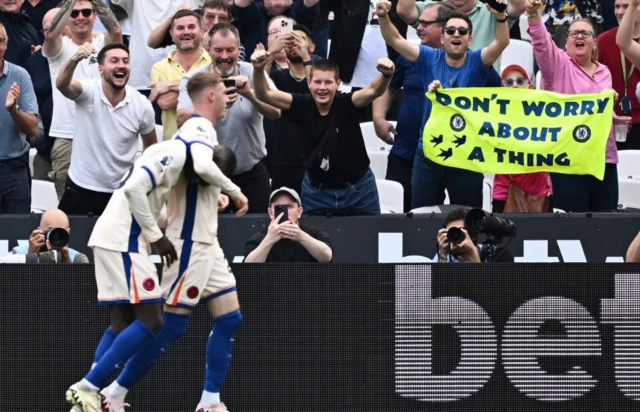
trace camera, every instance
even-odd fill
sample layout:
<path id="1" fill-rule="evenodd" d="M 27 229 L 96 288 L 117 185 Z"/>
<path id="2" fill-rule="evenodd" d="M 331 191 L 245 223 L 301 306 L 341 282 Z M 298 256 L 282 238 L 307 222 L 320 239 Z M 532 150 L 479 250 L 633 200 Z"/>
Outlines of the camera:
<path id="1" fill-rule="evenodd" d="M 456 227 L 452 227 L 447 230 L 447 239 L 450 244 L 457 244 L 455 245 L 462 243 L 465 239 L 465 234 L 462 230 L 461 228 Z"/>
<path id="2" fill-rule="evenodd" d="M 516 236 L 516 226 L 514 222 L 510 220 L 498 217 L 481 209 L 472 209 L 467 214 L 465 220 L 465 226 L 470 231 L 474 233 L 483 233 L 493 237 L 497 240 L 501 240 L 506 237 L 510 238 Z"/>
<path id="3" fill-rule="evenodd" d="M 61 249 L 67 246 L 69 242 L 70 236 L 66 229 L 62 228 L 51 228 L 53 229 L 43 230 L 43 234 L 46 241 L 48 241 L 52 248 L 57 249 Z"/>

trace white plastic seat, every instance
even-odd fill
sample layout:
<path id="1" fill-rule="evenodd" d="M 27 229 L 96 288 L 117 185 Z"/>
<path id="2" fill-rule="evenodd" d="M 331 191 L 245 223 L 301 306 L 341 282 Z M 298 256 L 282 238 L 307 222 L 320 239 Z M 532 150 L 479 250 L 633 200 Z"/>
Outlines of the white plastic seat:
<path id="1" fill-rule="evenodd" d="M 30 175 L 33 176 L 34 172 L 33 161 L 34 163 L 34 158 L 37 153 L 37 150 L 33 148 L 32 147 L 29 151 L 29 161 Z"/>
<path id="2" fill-rule="evenodd" d="M 485 180 L 483 183 L 483 204 L 482 209 L 486 211 L 491 212 L 492 210 L 492 186 L 489 182 Z"/>
<path id="3" fill-rule="evenodd" d="M 533 40 L 527 31 L 527 30 L 529 26 L 528 23 L 528 18 L 525 12 L 520 17 L 519 21 L 520 35 L 521 39 L 524 41 L 530 42 Z"/>
<path id="4" fill-rule="evenodd" d="M 640 175 L 640 150 L 623 150 L 618 152 L 619 162 L 617 166 L 618 177 L 624 177 Z"/>
<path id="5" fill-rule="evenodd" d="M 437 213 L 441 213 L 441 209 L 437 206 L 424 206 L 426 207 L 415 208 L 417 209 L 413 209 L 409 212 L 416 214 L 424 214 Z"/>
<path id="6" fill-rule="evenodd" d="M 54 183 L 40 180 L 33 180 L 31 190 L 31 208 L 43 212 L 50 209 L 57 208 L 59 202 L 57 196 Z"/>
<path id="7" fill-rule="evenodd" d="M 535 87 L 537 90 L 541 90 L 541 86 L 542 76 L 540 71 L 538 71 L 535 77 Z"/>
<path id="8" fill-rule="evenodd" d="M 403 213 L 404 207 L 404 188 L 400 183 L 377 178 L 376 183 L 380 203 L 380 207 L 383 212 L 387 211 L 391 213 Z"/>
<path id="9" fill-rule="evenodd" d="M 368 150 L 367 153 L 369 157 L 370 161 L 370 167 L 374 174 L 376 178 L 381 179 L 385 179 L 387 167 L 389 151 L 376 151 Z"/>
<path id="10" fill-rule="evenodd" d="M 532 79 L 534 76 L 534 57 L 532 45 L 529 42 L 521 40 L 511 40 L 509 45 L 503 52 L 501 56 L 501 66 L 500 71 L 512 64 L 516 64 L 524 68 L 529 74 Z"/>
<path id="11" fill-rule="evenodd" d="M 383 141 L 376 135 L 374 127 L 372 122 L 363 122 L 365 123 L 360 123 L 360 125 L 366 148 L 369 150 L 384 150 L 389 151 L 393 147 Z M 394 121 L 389 121 L 395 128 L 396 122 Z"/>
<path id="12" fill-rule="evenodd" d="M 622 209 L 627 208 L 640 208 L 640 180 L 620 178 L 619 181 L 619 189 L 618 208 Z"/>

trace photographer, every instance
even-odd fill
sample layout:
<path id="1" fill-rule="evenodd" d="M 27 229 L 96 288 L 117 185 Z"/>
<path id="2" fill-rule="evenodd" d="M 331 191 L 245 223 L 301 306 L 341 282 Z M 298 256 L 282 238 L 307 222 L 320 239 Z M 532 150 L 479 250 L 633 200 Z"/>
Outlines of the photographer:
<path id="1" fill-rule="evenodd" d="M 58 209 L 50 209 L 41 216 L 40 226 L 31 233 L 28 245 L 14 247 L 11 253 L 21 255 L 47 253 L 58 250 L 60 251 L 61 263 L 71 263 L 75 264 L 90 263 L 86 255 L 68 247 L 69 236 L 70 230 L 68 217 L 64 212 Z M 60 231 L 62 230 L 66 231 L 66 235 Z"/>
<path id="2" fill-rule="evenodd" d="M 497 248 L 492 256 L 482 258 L 482 245 L 478 244 L 478 235 L 466 227 L 465 220 L 471 208 L 459 208 L 451 211 L 447 214 L 443 222 L 443 228 L 438 231 L 437 238 L 437 244 L 438 250 L 437 254 L 433 259 L 433 263 L 463 263 L 514 262 L 514 257 L 508 249 L 502 248 Z"/>
<path id="3" fill-rule="evenodd" d="M 252 236 L 245 244 L 245 263 L 282 262 L 296 262 L 300 263 L 311 262 L 327 263 L 332 261 L 333 252 L 328 234 L 322 228 L 300 224 L 299 220 L 303 212 L 299 195 L 294 189 L 282 187 L 272 192 L 269 201 L 270 206 L 268 210 L 271 222 L 268 228 Z"/>

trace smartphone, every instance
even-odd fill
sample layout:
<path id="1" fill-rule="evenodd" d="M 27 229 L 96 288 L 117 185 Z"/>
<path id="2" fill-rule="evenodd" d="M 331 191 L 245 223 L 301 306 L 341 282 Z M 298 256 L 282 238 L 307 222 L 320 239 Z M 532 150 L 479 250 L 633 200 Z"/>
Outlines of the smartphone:
<path id="1" fill-rule="evenodd" d="M 228 95 L 236 93 L 235 92 L 235 86 L 236 84 L 235 79 L 223 79 L 223 83 L 226 89 L 227 88 L 234 88 L 234 90 L 231 90 L 227 91 L 227 93 Z"/>
<path id="2" fill-rule="evenodd" d="M 274 218 L 277 218 L 282 213 L 283 215 L 279 222 L 281 224 L 289 220 L 288 213 L 288 205 L 276 205 L 274 208 Z"/>
<path id="3" fill-rule="evenodd" d="M 479 0 L 484 3 L 488 3 L 493 9 L 500 13 L 504 12 L 507 8 L 507 3 L 500 3 L 499 1 L 495 0 Z"/>
<path id="4" fill-rule="evenodd" d="M 286 20 L 282 20 L 281 23 L 281 25 L 280 34 L 284 34 L 291 33 L 293 30 L 293 24 L 291 24 L 291 22 Z"/>

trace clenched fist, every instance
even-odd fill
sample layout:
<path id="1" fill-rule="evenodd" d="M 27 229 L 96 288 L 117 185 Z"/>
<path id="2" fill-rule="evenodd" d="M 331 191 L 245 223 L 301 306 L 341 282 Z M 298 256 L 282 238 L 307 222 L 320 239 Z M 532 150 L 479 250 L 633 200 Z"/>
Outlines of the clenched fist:
<path id="1" fill-rule="evenodd" d="M 386 58 L 380 58 L 377 63 L 376 68 L 380 73 L 387 77 L 391 77 L 393 74 L 395 69 L 395 65 L 394 64 L 390 59 Z"/>

